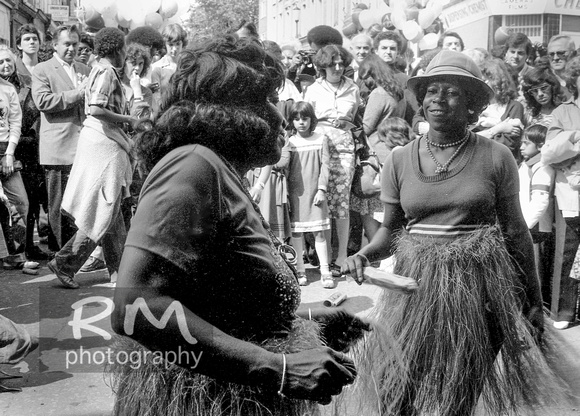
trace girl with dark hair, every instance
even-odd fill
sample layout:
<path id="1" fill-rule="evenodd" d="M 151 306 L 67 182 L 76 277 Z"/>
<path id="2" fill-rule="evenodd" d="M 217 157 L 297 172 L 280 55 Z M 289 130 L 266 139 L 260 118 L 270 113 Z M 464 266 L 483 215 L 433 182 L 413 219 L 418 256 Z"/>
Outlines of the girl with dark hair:
<path id="1" fill-rule="evenodd" d="M 548 65 L 542 66 L 538 66 L 526 74 L 523 79 L 522 91 L 526 102 L 525 116 L 525 124 L 531 126 L 531 125 L 540 124 L 548 127 L 553 119 L 552 115 L 552 111 L 563 101 L 564 97 L 560 84 L 557 78 Z"/>
<path id="2" fill-rule="evenodd" d="M 146 123 L 147 128 L 136 136 L 136 155 L 151 169 L 142 190 L 121 263 L 112 322 L 115 331 L 130 338 L 123 337 L 118 347 L 131 354 L 151 352 L 202 356 L 195 366 L 188 360 L 159 364 L 149 359 L 136 369 L 126 362 L 114 364 L 117 415 L 182 414 L 201 416 L 256 416 L 260 415 L 297 416 L 317 413 L 317 402 L 326 404 L 355 378 L 356 372 L 352 361 L 343 354 L 322 345 L 322 336 L 332 348 L 344 349 L 349 344 L 351 329 L 359 337 L 365 324 L 350 314 L 311 312 L 312 320 L 299 318 L 295 313 L 301 299 L 298 281 L 279 251 L 280 244 L 270 231 L 241 178 L 250 168 L 274 164 L 280 157 L 281 116 L 267 98 L 283 83 L 282 67 L 270 65 L 264 50 L 252 40 L 226 36 L 183 51 L 156 124 Z M 180 317 L 171 316 L 163 328 L 139 316 L 133 331 L 129 332 L 124 324 L 135 301 L 144 301 L 154 316 L 159 317 L 174 308 Z M 333 319 L 339 316 L 347 317 L 341 322 Z M 328 324 L 319 329 L 320 320 Z"/>
<path id="3" fill-rule="evenodd" d="M 125 62 L 122 71 L 122 82 L 129 110 L 131 114 L 139 118 L 148 118 L 152 116 L 153 94 L 151 90 L 143 84 L 142 78 L 148 71 L 151 64 L 151 59 L 148 48 L 140 44 L 135 43 L 127 46 Z"/>
<path id="4" fill-rule="evenodd" d="M 489 105 L 481 114 L 474 130 L 479 134 L 485 137 L 493 139 L 507 146 L 513 154 L 516 161 L 520 161 L 520 152 L 519 150 L 524 118 L 524 108 L 522 104 L 516 100 L 518 95 L 516 87 L 505 63 L 498 59 L 490 59 L 484 61 L 480 67 L 483 78 L 486 82 L 493 90 L 494 94 L 490 101 Z"/>
<path id="5" fill-rule="evenodd" d="M 85 93 L 85 112 L 87 116 L 81 131 L 73 165 L 62 200 L 62 209 L 72 217 L 78 230 L 74 235 L 60 250 L 48 266 L 65 287 L 73 289 L 80 288 L 74 277 L 99 243 L 102 247 L 104 256 L 111 280 L 115 282 L 126 234 L 125 226 L 121 212 L 121 201 L 127 196 L 133 173 L 131 161 L 132 141 L 124 132 L 124 125 L 136 122 L 137 118 L 127 115 L 127 103 L 121 80 L 116 68 L 124 66 L 126 53 L 124 33 L 117 28 L 102 28 L 95 36 L 95 52 L 100 59 L 91 71 Z"/>
<path id="6" fill-rule="evenodd" d="M 317 132 L 327 135 L 330 140 L 330 171 L 327 195 L 330 218 L 334 220 L 336 225 L 338 244 L 338 252 L 335 262 L 332 266 L 336 276 L 340 275 L 339 270 L 347 256 L 347 249 L 349 237 L 349 212 L 350 192 L 354 171 L 354 155 L 355 145 L 353 135 L 351 131 L 354 126 L 353 122 L 361 101 L 358 87 L 352 80 L 344 76 L 344 70 L 352 61 L 352 55 L 340 45 L 328 45 L 320 49 L 313 60 L 321 76 L 306 91 L 304 100 L 311 103 L 315 110 L 318 121 Z M 326 239 L 330 242 L 330 231 Z"/>
<path id="7" fill-rule="evenodd" d="M 314 132 L 317 124 L 317 119 L 314 109 L 310 103 L 300 101 L 294 105 L 290 114 L 290 121 L 293 125 L 293 135 L 289 138 L 290 158 L 288 181 L 288 191 L 291 209 L 292 244 L 297 252 L 297 269 L 299 276 L 299 283 L 304 286 L 307 282 L 303 257 L 303 234 L 310 231 L 314 234 L 316 250 L 320 264 L 321 283 L 323 287 L 334 287 L 334 281 L 330 272 L 328 258 L 328 248 L 324 230 L 330 230 L 330 220 L 328 216 L 328 207 L 326 196 L 328 186 L 329 164 L 329 148 L 328 137 L 323 134 Z"/>

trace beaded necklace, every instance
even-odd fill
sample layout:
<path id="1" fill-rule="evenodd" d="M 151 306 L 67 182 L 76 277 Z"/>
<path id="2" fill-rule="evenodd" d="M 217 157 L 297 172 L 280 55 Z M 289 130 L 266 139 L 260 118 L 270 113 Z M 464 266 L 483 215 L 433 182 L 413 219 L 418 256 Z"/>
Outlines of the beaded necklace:
<path id="1" fill-rule="evenodd" d="M 426 135 L 425 139 L 426 147 L 429 154 L 436 166 L 435 174 L 439 174 L 448 172 L 449 167 L 454 159 L 456 158 L 467 143 L 469 138 L 469 131 L 467 131 L 466 136 L 459 141 L 452 144 L 445 145 L 440 147 L 450 147 L 454 145 L 459 145 L 455 151 L 449 159 L 442 165 L 435 157 L 430 147 L 431 142 Z"/>
<path id="2" fill-rule="evenodd" d="M 435 142 L 430 139 L 427 134 L 425 137 L 426 142 L 431 146 L 437 147 L 440 148 L 445 148 L 457 146 L 461 144 L 468 138 L 470 131 L 466 129 L 466 133 L 464 137 L 457 141 L 452 143 L 447 143 L 449 144 Z"/>

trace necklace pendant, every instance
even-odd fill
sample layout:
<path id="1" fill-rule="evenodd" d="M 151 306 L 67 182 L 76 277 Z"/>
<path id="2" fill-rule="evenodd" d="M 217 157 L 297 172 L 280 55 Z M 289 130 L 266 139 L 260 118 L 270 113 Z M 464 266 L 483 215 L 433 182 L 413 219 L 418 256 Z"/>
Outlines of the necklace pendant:
<path id="1" fill-rule="evenodd" d="M 446 173 L 448 169 L 444 166 L 437 166 L 437 168 L 435 170 L 435 174 L 437 174 Z"/>

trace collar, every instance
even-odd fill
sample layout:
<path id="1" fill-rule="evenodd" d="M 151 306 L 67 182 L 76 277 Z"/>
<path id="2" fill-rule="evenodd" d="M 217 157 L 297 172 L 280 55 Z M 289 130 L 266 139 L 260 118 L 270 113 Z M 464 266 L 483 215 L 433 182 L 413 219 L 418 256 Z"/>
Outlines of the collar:
<path id="1" fill-rule="evenodd" d="M 529 168 L 531 168 L 541 160 L 541 153 L 538 153 L 538 154 L 527 160 L 525 163 Z"/>
<path id="2" fill-rule="evenodd" d="M 53 57 L 63 66 L 70 67 L 74 67 L 74 59 L 72 63 L 70 63 L 70 64 L 61 59 L 56 52 L 53 53 Z"/>

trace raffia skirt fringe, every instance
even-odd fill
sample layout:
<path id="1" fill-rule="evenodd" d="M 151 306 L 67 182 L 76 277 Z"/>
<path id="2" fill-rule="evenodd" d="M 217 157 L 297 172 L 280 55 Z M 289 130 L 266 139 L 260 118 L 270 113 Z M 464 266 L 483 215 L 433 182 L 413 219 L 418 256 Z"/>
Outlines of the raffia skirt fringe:
<path id="1" fill-rule="evenodd" d="M 371 332 L 364 344 L 359 345 L 356 362 L 363 387 L 355 397 L 362 415 L 416 416 L 420 415 L 457 416 L 472 415 L 480 399 L 489 415 L 521 414 L 523 407 L 539 405 L 549 398 L 558 383 L 531 334 L 529 325 L 522 315 L 515 271 L 498 227 L 485 227 L 470 235 L 448 242 L 417 238 L 405 233 L 398 239 L 395 274 L 413 277 L 419 282 L 419 289 L 415 294 L 407 295 L 384 290 L 371 317 L 385 327 Z M 409 368 L 401 370 L 401 360 L 392 358 L 390 345 L 383 346 L 380 338 L 393 336 L 400 347 Z"/>
<path id="2" fill-rule="evenodd" d="M 112 378 L 112 385 L 117 397 L 113 414 L 117 416 L 303 416 L 319 416 L 317 403 L 302 400 L 282 399 L 275 390 L 265 391 L 258 388 L 218 381 L 209 377 L 192 372 L 176 365 L 168 365 L 164 362 L 155 364 L 150 360 L 137 368 L 131 368 L 131 362 L 123 365 L 117 363 L 109 368 Z M 322 346 L 318 325 L 312 321 L 296 319 L 291 332 L 287 338 L 276 338 L 265 341 L 260 346 L 273 352 L 283 353 L 291 353 Z M 132 351 L 144 351 L 144 347 L 127 337 L 118 337 L 115 346 L 116 352 L 124 351 L 128 354 Z"/>

